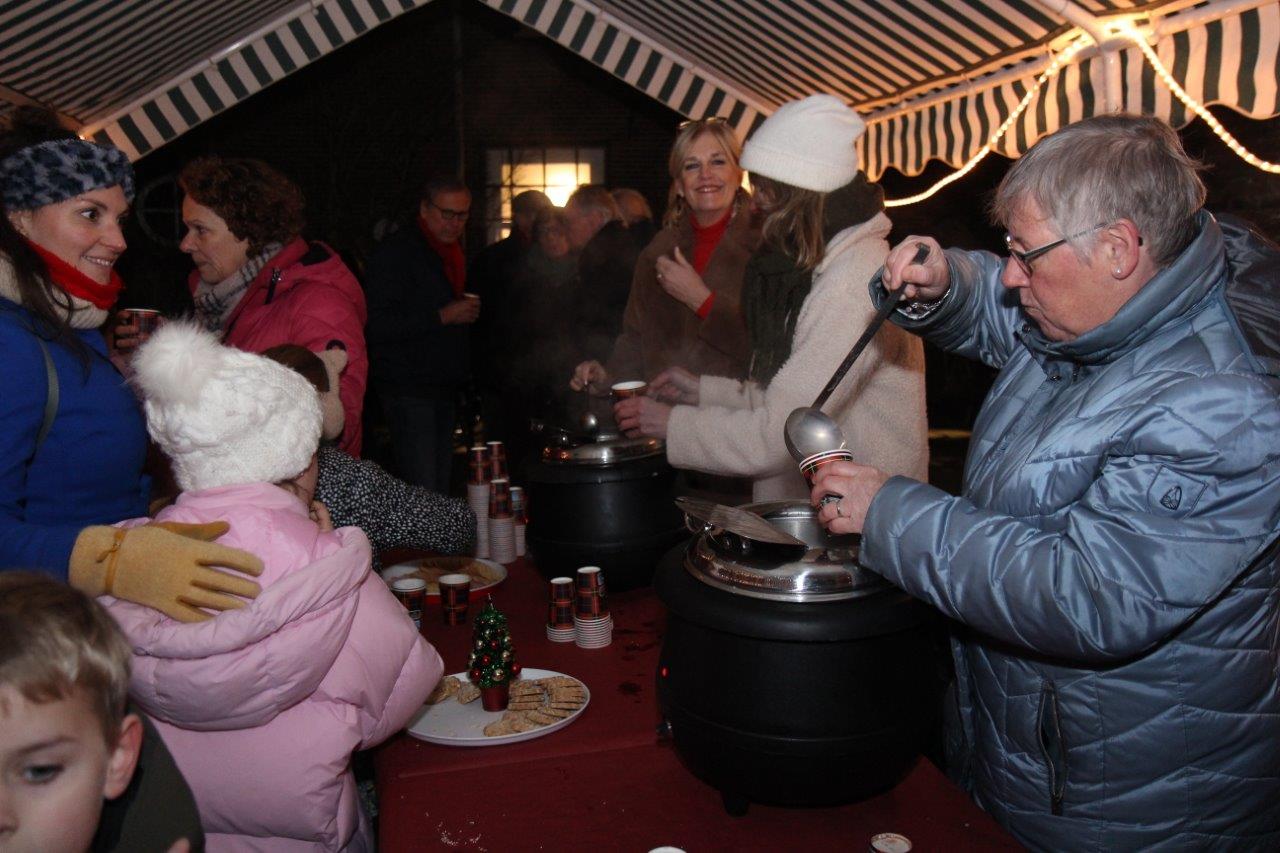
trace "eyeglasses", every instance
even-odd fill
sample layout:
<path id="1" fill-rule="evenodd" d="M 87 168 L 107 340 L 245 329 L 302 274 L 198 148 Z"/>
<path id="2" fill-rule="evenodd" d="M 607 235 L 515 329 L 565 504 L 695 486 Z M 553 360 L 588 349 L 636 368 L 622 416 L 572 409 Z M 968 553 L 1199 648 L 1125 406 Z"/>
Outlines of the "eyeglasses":
<path id="1" fill-rule="evenodd" d="M 678 130 L 683 130 L 691 126 L 697 125 L 704 127 L 729 123 L 728 119 L 721 116 L 711 116 L 698 119 L 691 119 L 681 122 L 678 126 Z"/>
<path id="2" fill-rule="evenodd" d="M 469 210 L 457 210 L 440 207 L 433 202 L 428 202 L 429 206 L 436 209 L 444 220 L 448 221 L 465 222 L 469 217 Z"/>
<path id="3" fill-rule="evenodd" d="M 1032 275 L 1031 262 L 1061 245 L 1085 235 L 1104 228 L 1109 223 L 1101 223 L 1069 236 L 1058 239 L 1031 250 L 1024 252 L 1019 251 L 1013 247 L 1013 238 L 1007 232 L 1004 238 L 1007 250 L 1012 260 L 1016 261 L 1021 272 L 1028 277 Z"/>

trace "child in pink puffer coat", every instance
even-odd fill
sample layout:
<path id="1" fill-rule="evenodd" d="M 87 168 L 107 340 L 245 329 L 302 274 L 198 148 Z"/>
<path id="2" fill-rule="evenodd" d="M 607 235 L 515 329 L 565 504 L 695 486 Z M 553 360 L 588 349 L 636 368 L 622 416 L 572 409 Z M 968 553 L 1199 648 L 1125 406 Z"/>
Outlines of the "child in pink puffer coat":
<path id="1" fill-rule="evenodd" d="M 407 614 L 370 567 L 370 543 L 358 528 L 328 529 L 322 507 L 311 505 L 322 418 L 315 390 L 299 373 L 267 359 L 221 346 L 211 334 L 185 323 L 160 328 L 134 357 L 135 382 L 142 391 L 150 434 L 170 458 L 183 494 L 155 520 L 196 523 L 227 522 L 231 529 L 217 541 L 256 554 L 264 563 L 259 597 L 208 620 L 185 624 L 143 607 L 107 597 L 103 599 L 134 647 L 131 695 L 151 715 L 195 795 L 210 850 L 373 850 L 372 838 L 358 803 L 350 763 L 352 752 L 378 744 L 404 726 L 439 680 L 443 667 L 438 653 L 419 636 Z"/>

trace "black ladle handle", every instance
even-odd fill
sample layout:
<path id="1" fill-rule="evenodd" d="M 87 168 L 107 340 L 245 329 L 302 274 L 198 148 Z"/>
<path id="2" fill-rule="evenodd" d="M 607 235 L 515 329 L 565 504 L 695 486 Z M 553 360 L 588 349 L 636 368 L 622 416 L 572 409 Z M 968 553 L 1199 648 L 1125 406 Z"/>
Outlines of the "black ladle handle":
<path id="1" fill-rule="evenodd" d="M 888 317 L 901 301 L 905 285 L 901 284 L 897 289 L 889 292 L 886 299 L 853 347 L 815 400 L 812 407 L 820 410 Z M 917 249 L 911 264 L 920 264 L 929 256 L 929 247 L 923 243 L 917 243 Z"/>

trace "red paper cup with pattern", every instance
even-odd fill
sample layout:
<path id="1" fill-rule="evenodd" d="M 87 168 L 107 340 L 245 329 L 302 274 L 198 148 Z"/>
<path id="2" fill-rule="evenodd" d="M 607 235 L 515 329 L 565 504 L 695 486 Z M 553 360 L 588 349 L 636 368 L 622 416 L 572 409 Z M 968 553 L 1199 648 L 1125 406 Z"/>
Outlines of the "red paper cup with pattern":
<path id="1" fill-rule="evenodd" d="M 468 452 L 468 468 L 469 472 L 468 481 L 469 485 L 483 485 L 490 481 L 488 451 L 485 446 L 472 446 Z"/>
<path id="2" fill-rule="evenodd" d="M 438 578 L 444 623 L 448 625 L 458 625 L 466 622 L 471 584 L 471 576 L 464 574 L 448 574 Z"/>
<path id="3" fill-rule="evenodd" d="M 590 591 L 597 592 L 602 596 L 606 594 L 605 581 L 602 569 L 597 566 L 585 566 L 578 569 L 576 573 L 576 587 L 578 591 Z"/>
<path id="4" fill-rule="evenodd" d="M 136 324 L 138 328 L 138 339 L 139 343 L 145 342 L 164 320 L 160 310 L 145 308 L 127 308 L 121 312 L 130 322 Z"/>
<path id="5" fill-rule="evenodd" d="M 572 629 L 574 625 L 574 613 L 572 603 L 567 601 L 551 601 L 548 606 L 548 627 L 556 629 Z"/>
<path id="6" fill-rule="evenodd" d="M 495 478 L 490 484 L 489 519 L 513 518 L 509 480 L 504 478 Z"/>
<path id="7" fill-rule="evenodd" d="M 628 381 L 614 383 L 611 387 L 612 396 L 615 402 L 634 397 L 641 396 L 647 393 L 648 387 L 647 381 L 639 380 L 630 380 Z"/>
<path id="8" fill-rule="evenodd" d="M 487 445 L 491 479 L 504 479 L 508 478 L 507 460 L 503 441 L 488 441 Z"/>
<path id="9" fill-rule="evenodd" d="M 552 602 L 558 602 L 571 603 L 574 596 L 574 583 L 573 579 L 566 577 L 556 577 L 549 580 L 549 600 Z"/>
<path id="10" fill-rule="evenodd" d="M 819 472 L 824 466 L 837 461 L 853 461 L 853 454 L 848 450 L 843 448 L 814 454 L 802 460 L 799 465 L 800 470 L 811 490 Z M 841 499 L 841 495 L 827 494 L 819 501 L 823 505 Z"/>

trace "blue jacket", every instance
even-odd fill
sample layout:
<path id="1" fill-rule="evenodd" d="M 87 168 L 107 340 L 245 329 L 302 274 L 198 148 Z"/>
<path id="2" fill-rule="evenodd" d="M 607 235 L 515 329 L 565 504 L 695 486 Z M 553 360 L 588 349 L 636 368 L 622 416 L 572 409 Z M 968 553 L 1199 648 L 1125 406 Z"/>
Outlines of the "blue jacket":
<path id="1" fill-rule="evenodd" d="M 1280 590 L 1276 540 L 1280 525 L 1280 392 L 1276 344 L 1279 252 L 1238 229 L 1228 234 L 1206 213 L 1192 244 L 1105 324 L 1069 342 L 1048 342 L 999 283 L 1001 260 L 990 254 L 949 251 L 952 286 L 939 311 L 922 321 L 901 323 L 940 345 L 1002 369 L 975 423 L 961 498 L 904 478 L 891 479 L 870 504 L 862 545 L 862 562 L 961 623 L 955 647 L 960 720 L 971 759 L 966 778 L 979 802 L 1028 847 L 1050 850 L 1197 849 L 1280 850 Z M 1257 288 L 1234 314 L 1227 304 L 1237 278 Z"/>
<path id="2" fill-rule="evenodd" d="M 63 344 L 46 341 L 58 377 L 59 403 L 53 424 L 37 454 L 36 441 L 43 418 L 48 386 L 44 361 L 29 311 L 0 297 L 0 349 L 5 363 L 0 373 L 0 569 L 40 569 L 65 580 L 72 546 L 83 527 L 147 515 L 149 483 L 142 473 L 147 444 L 144 420 L 137 400 L 108 358 L 101 334 L 96 329 L 75 332 L 91 351 L 87 375 L 83 363 Z"/>

